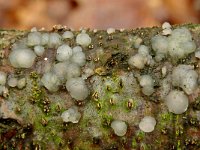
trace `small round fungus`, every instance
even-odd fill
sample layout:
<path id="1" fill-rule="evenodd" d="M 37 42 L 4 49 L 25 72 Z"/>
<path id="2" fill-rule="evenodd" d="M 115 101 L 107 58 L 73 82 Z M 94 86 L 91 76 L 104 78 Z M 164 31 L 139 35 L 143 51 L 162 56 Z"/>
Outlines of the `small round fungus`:
<path id="1" fill-rule="evenodd" d="M 157 55 L 159 54 L 166 55 L 168 52 L 168 42 L 167 37 L 159 35 L 155 36 L 151 39 L 151 41 L 153 50 L 155 51 Z"/>
<path id="2" fill-rule="evenodd" d="M 115 134 L 118 136 L 124 136 L 126 134 L 127 130 L 127 125 L 124 121 L 118 120 L 114 120 L 111 124 L 112 129 L 113 129 Z"/>
<path id="3" fill-rule="evenodd" d="M 66 122 L 78 123 L 81 117 L 81 113 L 79 112 L 77 107 L 76 106 L 72 106 L 72 107 L 65 111 L 61 114 L 61 117 L 65 123 Z"/>
<path id="4" fill-rule="evenodd" d="M 66 86 L 66 87 L 70 94 L 72 98 L 73 98 L 77 100 L 82 100 L 86 99 L 89 94 L 89 91 L 85 82 L 82 78 L 78 77 L 79 78 L 72 78 L 68 80 L 67 79 Z"/>
<path id="5" fill-rule="evenodd" d="M 142 87 L 147 86 L 153 86 L 154 84 L 153 78 L 149 75 L 142 75 L 140 79 L 140 84 Z"/>
<path id="6" fill-rule="evenodd" d="M 135 36 L 133 40 L 134 40 L 134 46 L 135 48 L 139 48 L 142 42 L 143 42 L 142 38 Z"/>
<path id="7" fill-rule="evenodd" d="M 37 32 L 37 28 L 36 27 L 32 27 L 34 28 L 31 28 L 31 32 Z"/>
<path id="8" fill-rule="evenodd" d="M 82 52 L 82 48 L 80 46 L 76 46 L 72 49 L 73 53 L 74 54 L 77 52 Z"/>
<path id="9" fill-rule="evenodd" d="M 91 39 L 89 35 L 85 33 L 81 33 L 77 35 L 76 39 L 76 43 L 81 45 L 82 46 L 89 46 L 87 45 L 91 44 Z"/>
<path id="10" fill-rule="evenodd" d="M 11 77 L 13 78 L 9 78 L 8 81 L 8 85 L 11 87 L 16 87 L 18 82 L 17 78 Z"/>
<path id="11" fill-rule="evenodd" d="M 27 45 L 30 46 L 40 45 L 41 41 L 41 33 L 39 32 L 32 32 L 28 34 Z"/>
<path id="12" fill-rule="evenodd" d="M 136 54 L 136 55 L 130 57 L 128 61 L 128 63 L 131 67 L 135 67 L 139 69 L 143 69 L 144 68 L 147 61 L 147 59 L 145 58 L 146 57 L 140 54 Z"/>
<path id="13" fill-rule="evenodd" d="M 21 39 L 12 45 L 12 49 L 13 51 L 16 50 L 23 49 L 27 49 L 28 48 L 27 43 L 27 38 L 23 38 Z"/>
<path id="14" fill-rule="evenodd" d="M 143 94 L 147 95 L 147 96 L 151 95 L 154 91 L 154 82 L 153 78 L 149 75 L 142 75 L 140 78 L 140 84 L 143 88 L 142 89 Z"/>
<path id="15" fill-rule="evenodd" d="M 168 38 L 168 46 L 169 54 L 172 58 L 179 59 L 183 58 L 187 55 L 195 51 L 196 50 L 196 46 L 193 40 L 192 41 L 192 36 L 190 32 L 187 28 L 181 28 L 173 30 L 172 34 Z"/>
<path id="16" fill-rule="evenodd" d="M 57 76 L 51 72 L 46 72 L 48 73 L 45 73 L 41 79 L 41 81 L 46 88 L 51 92 L 56 92 L 59 88 L 60 82 Z"/>
<path id="17" fill-rule="evenodd" d="M 71 62 L 75 63 L 80 66 L 82 66 L 80 67 L 84 66 L 86 62 L 86 58 L 85 53 L 81 52 L 76 52 L 76 54 L 75 52 L 71 58 Z"/>
<path id="18" fill-rule="evenodd" d="M 185 112 L 187 110 L 189 103 L 188 97 L 184 94 L 184 92 L 176 90 L 171 91 L 167 96 L 166 95 L 165 102 L 170 112 L 174 113 L 175 114 L 181 114 Z"/>
<path id="19" fill-rule="evenodd" d="M 169 27 L 169 29 L 165 29 L 162 31 L 162 35 L 169 35 L 173 32 L 172 31 Z"/>
<path id="20" fill-rule="evenodd" d="M 57 76 L 59 80 L 63 82 L 64 81 L 66 81 L 67 77 L 67 72 L 69 63 L 67 62 L 63 62 L 55 64 L 54 65 L 52 69 L 52 72 Z"/>
<path id="21" fill-rule="evenodd" d="M 49 37 L 49 41 L 48 44 L 49 48 L 57 48 L 60 44 L 61 46 L 62 41 L 61 40 L 61 36 L 57 33 L 50 33 Z"/>
<path id="22" fill-rule="evenodd" d="M 140 130 L 144 131 L 142 132 L 147 132 L 148 133 L 153 131 L 155 127 L 156 123 L 156 122 L 155 118 L 154 118 L 150 116 L 146 116 L 140 121 L 139 126 Z"/>
<path id="23" fill-rule="evenodd" d="M 72 51 L 71 47 L 67 46 L 69 45 L 64 44 L 60 46 L 59 46 L 57 50 L 56 59 L 59 61 L 65 61 L 69 60 L 69 59 L 72 55 Z"/>
<path id="24" fill-rule="evenodd" d="M 26 78 L 23 78 L 19 79 L 17 83 L 17 87 L 20 89 L 24 88 L 26 84 Z"/>
<path id="25" fill-rule="evenodd" d="M 65 31 L 62 36 L 64 40 L 65 39 L 72 39 L 74 36 L 72 32 L 70 31 Z"/>
<path id="26" fill-rule="evenodd" d="M 144 86 L 142 89 L 142 93 L 145 95 L 149 96 L 154 92 L 154 88 L 151 86 Z"/>
<path id="27" fill-rule="evenodd" d="M 162 25 L 162 29 L 170 29 L 171 27 L 170 23 L 168 22 L 164 22 Z"/>
<path id="28" fill-rule="evenodd" d="M 0 72 L 0 85 L 5 85 L 6 84 L 7 74 L 5 72 L 1 71 Z"/>
<path id="29" fill-rule="evenodd" d="M 47 45 L 49 41 L 49 33 L 43 33 L 41 39 L 41 45 Z"/>
<path id="30" fill-rule="evenodd" d="M 42 56 L 44 54 L 45 50 L 43 46 L 38 45 L 34 47 L 34 51 L 37 56 Z"/>
<path id="31" fill-rule="evenodd" d="M 108 28 L 107 31 L 108 34 L 111 34 L 115 32 L 115 29 L 113 28 Z"/>
<path id="32" fill-rule="evenodd" d="M 173 69 L 172 74 L 172 82 L 173 86 L 177 86 L 182 88 L 187 94 L 192 94 L 197 87 L 198 85 L 197 86 L 198 75 L 196 71 L 194 70 L 193 66 L 189 65 L 179 65 Z"/>
<path id="33" fill-rule="evenodd" d="M 20 50 L 12 51 L 9 56 L 9 60 L 12 66 L 16 68 L 28 68 L 32 67 L 32 66 L 34 63 L 36 56 L 34 52 L 32 50 L 28 49 L 18 49 Z"/>
<path id="34" fill-rule="evenodd" d="M 67 79 L 78 77 L 81 75 L 81 71 L 79 66 L 77 64 L 71 63 L 69 64 L 68 64 L 67 68 L 66 72 L 67 70 L 66 76 L 67 74 Z"/>
<path id="35" fill-rule="evenodd" d="M 142 42 L 142 38 L 141 38 L 137 36 L 131 37 L 133 36 L 129 37 L 129 42 L 130 40 L 131 44 L 133 44 L 135 48 L 139 48 Z"/>
<path id="36" fill-rule="evenodd" d="M 138 50 L 138 53 L 144 56 L 148 56 L 149 54 L 149 48 L 147 46 L 143 45 L 141 45 Z"/>

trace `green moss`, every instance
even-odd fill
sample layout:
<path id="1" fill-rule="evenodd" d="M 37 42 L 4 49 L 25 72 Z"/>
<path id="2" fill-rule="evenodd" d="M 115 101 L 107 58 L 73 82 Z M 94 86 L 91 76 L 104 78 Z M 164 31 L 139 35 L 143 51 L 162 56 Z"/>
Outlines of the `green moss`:
<path id="1" fill-rule="evenodd" d="M 182 135 L 184 131 L 184 129 L 182 125 L 182 117 L 181 119 L 179 115 L 176 115 L 175 118 L 176 122 L 175 123 L 175 131 L 176 129 L 175 134 L 177 137 Z"/>
<path id="2" fill-rule="evenodd" d="M 38 116 L 34 116 L 37 118 L 34 118 L 34 127 L 35 133 L 36 131 L 38 135 L 37 135 L 39 139 L 38 140 L 42 137 L 42 141 L 47 143 L 51 141 L 52 142 L 58 147 L 63 144 L 64 141 L 62 139 L 62 133 L 61 135 L 57 134 L 60 133 L 62 130 L 62 121 L 60 120 L 61 121 L 56 120 L 52 120 L 52 116 L 48 116 L 48 118 L 45 114 L 41 114 Z"/>
<path id="3" fill-rule="evenodd" d="M 181 147 L 181 143 L 179 139 L 177 142 L 177 150 L 182 150 Z"/>
<path id="4" fill-rule="evenodd" d="M 132 148 L 137 148 L 137 142 L 135 138 L 134 137 L 131 144 Z"/>
<path id="5" fill-rule="evenodd" d="M 30 78 L 32 81 L 31 80 L 32 84 L 31 91 L 30 99 L 33 104 L 36 103 L 38 106 L 39 107 L 43 110 L 44 113 L 48 114 L 50 111 L 49 103 L 50 103 L 49 99 L 47 98 L 45 89 L 43 87 L 39 86 L 40 79 L 38 74 L 35 72 L 31 72 L 30 74 Z"/>
<path id="6" fill-rule="evenodd" d="M 105 128 L 110 128 L 110 126 L 113 120 L 113 117 L 109 115 L 104 114 L 102 117 L 101 115 L 102 119 L 102 126 Z"/>
<path id="7" fill-rule="evenodd" d="M 140 146 L 141 149 L 144 150 L 151 150 L 150 146 L 149 146 L 145 143 L 141 143 Z"/>
<path id="8" fill-rule="evenodd" d="M 159 127 L 161 131 L 162 130 L 166 128 L 171 125 L 171 124 L 173 120 L 173 114 L 170 112 L 166 112 L 168 113 L 164 113 L 160 114 L 159 118 L 160 117 L 158 124 L 158 129 Z"/>
<path id="9" fill-rule="evenodd" d="M 142 141 L 143 140 L 145 136 L 145 132 L 141 131 L 138 131 L 136 134 L 137 139 L 140 141 Z"/>

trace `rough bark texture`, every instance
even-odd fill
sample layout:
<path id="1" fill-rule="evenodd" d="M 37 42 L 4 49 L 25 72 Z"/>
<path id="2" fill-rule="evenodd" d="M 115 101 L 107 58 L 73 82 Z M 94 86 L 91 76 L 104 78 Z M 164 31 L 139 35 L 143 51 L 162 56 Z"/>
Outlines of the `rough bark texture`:
<path id="1" fill-rule="evenodd" d="M 4 97 L 0 97 L 0 149 L 72 149 L 91 150 L 110 149 L 128 149 L 162 150 L 175 149 L 179 150 L 184 149 L 191 149 L 195 150 L 200 149 L 200 118 L 198 118 L 200 113 L 200 106 L 199 89 L 191 95 L 189 95 L 190 103 L 188 110 L 179 116 L 169 112 L 162 99 L 159 98 L 159 84 L 155 86 L 156 92 L 150 96 L 145 96 L 142 92 L 137 80 L 136 75 L 149 73 L 153 75 L 155 80 L 162 80 L 162 76 L 159 69 L 163 62 L 159 63 L 153 67 L 146 67 L 142 70 L 134 69 L 130 69 L 127 62 L 129 57 L 137 51 L 133 46 L 133 39 L 137 36 L 143 39 L 142 43 L 151 49 L 150 41 L 151 37 L 161 32 L 161 27 L 155 27 L 151 28 L 145 28 L 130 30 L 118 31 L 109 35 L 104 31 L 94 32 L 88 29 L 88 33 L 92 39 L 92 44 L 84 48 L 87 58 L 87 62 L 86 66 L 94 65 L 94 74 L 86 80 L 90 93 L 86 101 L 82 102 L 73 100 L 63 85 L 58 92 L 52 93 L 39 84 L 45 63 L 43 58 L 48 57 L 49 61 L 55 61 L 55 49 L 47 49 L 43 57 L 38 57 L 33 67 L 29 69 L 16 69 L 12 67 L 7 59 L 12 45 L 14 43 L 20 39 L 27 36 L 28 31 L 0 30 L 0 70 L 10 74 L 14 74 L 16 78 L 26 77 L 27 82 L 26 87 L 22 89 L 14 88 L 9 88 L 9 95 Z M 68 123 L 64 123 L 60 117 L 61 113 L 72 105 L 77 105 L 82 116 L 78 124 Z M 141 119 L 146 115 L 150 115 L 155 117 L 157 123 L 154 131 L 150 133 L 145 133 L 139 129 L 138 125 Z M 125 121 L 128 126 L 128 130 L 125 136 L 121 137 L 116 136 L 110 126 L 113 119 L 119 119 Z M 188 24 L 180 26 L 186 26 L 191 32 L 198 48 L 200 45 L 200 25 Z M 198 68 L 200 61 L 194 57 L 194 53 L 177 62 L 169 62 L 175 66 L 180 63 L 189 64 L 194 65 L 199 72 Z M 58 27 L 48 32 L 54 32 L 63 33 L 64 29 Z M 75 40 L 70 41 L 66 41 L 70 46 L 75 46 Z M 120 99 L 115 99 L 111 96 L 116 94 L 119 95 Z M 113 85 L 104 85 L 107 81 Z M 80 33 L 76 30 L 74 34 Z M 181 27 L 178 25 L 172 28 Z M 128 82 L 123 79 L 128 79 Z"/>

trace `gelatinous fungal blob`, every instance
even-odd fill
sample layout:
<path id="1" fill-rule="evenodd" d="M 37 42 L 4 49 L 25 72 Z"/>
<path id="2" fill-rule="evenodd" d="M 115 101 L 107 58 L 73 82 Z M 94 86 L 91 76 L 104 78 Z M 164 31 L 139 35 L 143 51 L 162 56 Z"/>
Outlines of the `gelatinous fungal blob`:
<path id="1" fill-rule="evenodd" d="M 142 119 L 139 124 L 139 127 L 142 131 L 147 132 L 152 132 L 154 130 L 156 123 L 156 121 L 154 117 L 150 116 L 146 116 L 143 118 Z"/>
<path id="2" fill-rule="evenodd" d="M 127 125 L 124 121 L 118 120 L 114 120 L 111 124 L 111 128 L 113 129 L 115 134 L 118 136 L 124 136 L 126 134 L 127 130 Z"/>

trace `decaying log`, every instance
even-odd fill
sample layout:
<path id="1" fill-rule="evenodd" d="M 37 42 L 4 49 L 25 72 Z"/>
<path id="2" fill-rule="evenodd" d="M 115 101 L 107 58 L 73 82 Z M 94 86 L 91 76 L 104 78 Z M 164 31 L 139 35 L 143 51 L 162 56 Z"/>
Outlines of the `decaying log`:
<path id="1" fill-rule="evenodd" d="M 200 71 L 199 66 L 200 62 L 197 51 L 200 50 L 200 25 L 190 24 L 172 26 L 172 30 L 184 27 L 190 30 L 194 42 L 196 46 L 195 51 L 188 54 L 181 58 L 176 59 L 167 54 L 165 58 L 160 61 L 155 61 L 156 53 L 152 47 L 152 37 L 158 34 L 162 35 L 163 29 L 160 27 L 146 28 L 142 28 L 130 30 L 116 30 L 110 29 L 108 31 L 86 29 L 83 31 L 72 31 L 74 37 L 70 38 L 62 38 L 61 42 L 69 45 L 70 47 L 81 46 L 86 57 L 86 63 L 80 67 L 82 76 L 88 89 L 88 96 L 83 100 L 77 100 L 69 89 L 66 89 L 66 81 L 57 85 L 59 90 L 51 91 L 41 83 L 41 79 L 46 72 L 50 71 L 55 64 L 60 62 L 56 59 L 56 52 L 58 45 L 54 47 L 49 47 L 48 44 L 43 46 L 45 50 L 44 54 L 36 57 L 32 66 L 27 68 L 13 66 L 8 58 L 14 49 L 23 49 L 19 46 L 21 41 L 26 41 L 30 31 L 5 30 L 0 30 L 0 71 L 7 73 L 7 81 L 3 88 L 5 88 L 0 97 L 0 149 L 64 149 L 99 150 L 124 149 L 128 150 L 139 149 L 151 150 L 186 149 L 191 149 L 195 150 L 200 149 L 200 115 L 199 76 L 197 81 L 198 86 L 191 93 L 187 94 L 182 86 L 174 86 L 170 83 L 169 90 L 183 91 L 189 100 L 189 105 L 186 111 L 180 114 L 176 114 L 170 111 L 165 102 L 165 98 L 161 97 L 162 85 L 162 81 L 172 74 L 173 68 L 181 64 L 192 66 L 195 71 L 199 75 Z M 149 55 L 154 62 L 152 65 L 147 63 L 141 68 L 130 65 L 129 59 L 138 53 L 138 46 L 145 45 L 149 50 Z M 64 122 L 61 116 L 63 112 L 72 107 L 75 105 L 82 117 L 76 123 L 68 122 Z M 146 116 L 152 116 L 156 121 L 155 129 L 151 132 L 144 132 L 139 127 L 140 121 Z M 153 92 L 150 94 L 145 94 L 140 84 L 140 79 L 142 75 L 150 75 L 153 79 Z M 127 130 L 124 136 L 118 136 L 111 126 L 113 120 L 120 120 L 126 123 Z M 76 37 L 81 32 L 87 33 L 91 39 L 91 43 L 86 45 L 77 44 Z M 37 32 L 42 33 L 57 33 L 62 36 L 65 31 L 71 30 L 63 27 L 55 26 L 52 31 L 32 31 L 31 33 Z M 25 85 L 21 88 L 15 85 L 9 86 L 16 83 L 7 83 L 12 78 L 16 78 L 18 82 L 20 79 L 25 78 Z M 35 45 L 26 47 L 33 50 Z M 61 67 L 60 71 L 66 69 Z M 68 78 L 67 81 L 72 80 Z"/>

